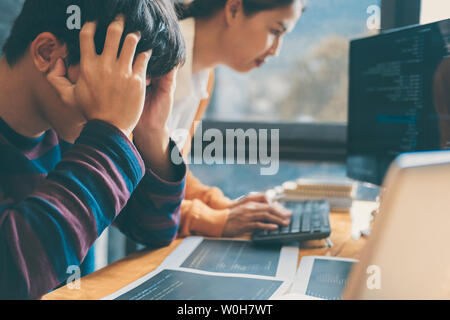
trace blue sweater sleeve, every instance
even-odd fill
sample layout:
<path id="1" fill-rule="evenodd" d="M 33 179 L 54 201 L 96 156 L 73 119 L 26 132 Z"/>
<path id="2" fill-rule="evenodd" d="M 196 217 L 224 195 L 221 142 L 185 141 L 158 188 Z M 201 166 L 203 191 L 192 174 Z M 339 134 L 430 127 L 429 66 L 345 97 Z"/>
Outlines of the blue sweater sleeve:
<path id="1" fill-rule="evenodd" d="M 142 159 L 132 143 L 116 128 L 104 122 L 91 120 L 85 127 L 80 137 L 44 181 L 39 185 L 23 201 L 15 202 L 0 197 L 0 299 L 37 299 L 57 286 L 68 277 L 67 270 L 70 265 L 78 266 L 83 260 L 88 250 L 106 227 L 110 225 L 125 205 L 143 177 L 145 168 Z"/>
<path id="2" fill-rule="evenodd" d="M 145 175 L 135 192 L 130 199 L 127 205 L 114 223 L 125 234 L 133 240 L 149 247 L 161 247 L 169 245 L 177 235 L 180 218 L 180 211 L 181 203 L 184 197 L 185 189 L 185 184 L 187 169 L 184 162 L 179 165 L 172 164 L 176 177 L 174 182 L 165 181 L 149 168 L 146 169 Z M 173 152 L 179 152 L 175 144 L 172 140 L 170 143 L 170 155 Z"/>

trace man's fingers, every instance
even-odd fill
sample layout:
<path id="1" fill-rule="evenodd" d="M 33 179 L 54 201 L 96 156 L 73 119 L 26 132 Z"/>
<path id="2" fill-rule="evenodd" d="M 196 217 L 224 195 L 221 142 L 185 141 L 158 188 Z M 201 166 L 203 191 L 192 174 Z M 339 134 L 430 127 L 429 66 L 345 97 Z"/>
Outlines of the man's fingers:
<path id="1" fill-rule="evenodd" d="M 145 79 L 149 62 L 152 55 L 152 50 L 148 50 L 150 51 L 143 52 L 138 55 L 134 63 L 133 69 L 133 73 L 139 75 Z"/>
<path id="2" fill-rule="evenodd" d="M 178 73 L 178 67 L 176 67 L 166 75 L 163 78 L 163 79 L 171 84 L 175 82 L 176 82 L 176 78 Z"/>
<path id="3" fill-rule="evenodd" d="M 165 75 L 160 78 L 153 81 L 153 88 L 155 92 L 164 93 L 172 95 L 175 93 L 176 85 L 176 79 L 177 69 L 173 69 L 172 71 Z"/>
<path id="4" fill-rule="evenodd" d="M 61 98 L 64 102 L 69 104 L 74 101 L 74 85 L 70 81 L 70 80 L 66 78 L 66 69 L 63 61 L 60 57 L 56 63 L 52 70 L 51 70 L 47 76 L 47 78 L 50 83 L 56 90 L 59 94 Z"/>
<path id="5" fill-rule="evenodd" d="M 126 70 L 130 72 L 131 73 L 133 69 L 133 64 L 134 58 L 136 51 L 136 49 L 140 40 L 141 36 L 139 32 L 134 32 L 136 33 L 131 33 L 126 36 L 121 52 L 119 60 L 119 64 L 121 65 L 122 70 Z"/>
<path id="6" fill-rule="evenodd" d="M 94 39 L 96 31 L 97 23 L 95 22 L 86 22 L 81 31 L 80 32 L 80 43 L 81 63 L 87 60 L 93 59 L 97 55 L 96 50 Z"/>
<path id="7" fill-rule="evenodd" d="M 123 16 L 118 16 L 116 20 L 111 23 L 108 28 L 102 57 L 107 63 L 112 63 L 117 60 L 119 48 L 125 25 L 125 21 Z"/>

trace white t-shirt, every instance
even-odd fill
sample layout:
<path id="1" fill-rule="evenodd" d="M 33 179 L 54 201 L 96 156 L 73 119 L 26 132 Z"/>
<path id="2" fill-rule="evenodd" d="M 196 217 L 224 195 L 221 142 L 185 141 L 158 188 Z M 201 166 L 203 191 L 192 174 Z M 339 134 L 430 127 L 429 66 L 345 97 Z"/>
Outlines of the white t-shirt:
<path id="1" fill-rule="evenodd" d="M 203 71 L 192 75 L 193 50 L 195 35 L 195 18 L 189 18 L 180 22 L 180 27 L 186 43 L 187 57 L 185 65 L 178 71 L 177 78 L 177 85 L 175 93 L 175 100 L 173 108 L 168 120 L 169 132 L 172 138 L 176 143 L 179 149 L 182 150 L 190 133 L 191 127 L 197 113 L 200 101 L 209 97 L 208 90 L 208 85 L 210 73 L 209 70 Z"/>

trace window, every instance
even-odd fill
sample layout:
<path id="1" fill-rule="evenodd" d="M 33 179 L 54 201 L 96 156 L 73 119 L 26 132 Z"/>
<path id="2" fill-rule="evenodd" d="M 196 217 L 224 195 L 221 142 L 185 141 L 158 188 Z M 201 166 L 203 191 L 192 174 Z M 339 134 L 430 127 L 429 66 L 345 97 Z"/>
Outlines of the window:
<path id="1" fill-rule="evenodd" d="M 294 31 L 285 38 L 280 56 L 269 61 L 264 67 L 244 75 L 238 74 L 224 67 L 218 67 L 216 74 L 216 87 L 206 119 L 218 121 L 282 122 L 307 122 L 311 123 L 330 122 L 347 123 L 348 67 L 349 39 L 377 33 L 368 29 L 368 21 L 374 13 L 371 6 L 380 6 L 380 0 L 308 0 L 308 7 Z"/>
<path id="2" fill-rule="evenodd" d="M 420 19 L 422 24 L 430 23 L 450 18 L 450 1 L 446 0 L 422 0 L 421 7 L 421 15 Z"/>
<path id="3" fill-rule="evenodd" d="M 9 35 L 14 21 L 19 14 L 22 8 L 24 0 L 7 0 L 9 1 L 2 0 L 0 3 L 0 57 L 2 54 L 2 49 L 5 42 Z"/>

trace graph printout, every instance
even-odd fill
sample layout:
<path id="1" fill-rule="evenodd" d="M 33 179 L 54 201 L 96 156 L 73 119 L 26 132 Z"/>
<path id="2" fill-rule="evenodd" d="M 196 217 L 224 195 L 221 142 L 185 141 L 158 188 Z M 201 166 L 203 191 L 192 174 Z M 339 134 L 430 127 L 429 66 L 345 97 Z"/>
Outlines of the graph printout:
<path id="1" fill-rule="evenodd" d="M 203 240 L 198 246 L 184 262 L 181 267 L 213 272 L 234 273 L 257 274 L 255 275 L 275 276 L 277 269 L 280 256 L 281 245 L 273 247 L 253 247 L 248 241 L 239 241 Z"/>
<path id="2" fill-rule="evenodd" d="M 292 292 L 305 295 L 311 297 L 328 300 L 340 300 L 345 290 L 350 272 L 357 260 L 344 258 L 332 257 L 327 257 L 307 256 L 302 258 L 299 266 L 297 275 L 293 283 Z"/>
<path id="3" fill-rule="evenodd" d="M 200 237 L 189 237 L 184 240 L 164 261 L 157 269 L 107 297 L 103 300 L 251 300 L 261 300 L 276 299 L 286 293 L 295 276 L 298 258 L 298 243 L 287 246 L 259 247 L 253 246 L 250 241 L 242 240 L 214 239 L 207 239 Z"/>
<path id="4" fill-rule="evenodd" d="M 306 292 L 307 295 L 329 300 L 337 300 L 343 298 L 341 297 L 346 285 L 348 276 L 354 263 L 345 261 L 334 261 L 317 259 L 315 261 Z"/>
<path id="5" fill-rule="evenodd" d="M 212 239 L 197 237 L 189 237 L 184 240 L 164 262 L 162 266 L 168 268 L 177 268 L 198 270 L 216 273 L 243 274 L 263 276 L 277 277 L 293 279 L 296 273 L 298 258 L 298 243 L 294 243 L 290 246 L 285 245 L 261 246 L 254 246 L 251 241 L 242 240 Z"/>
<path id="6" fill-rule="evenodd" d="M 133 289 L 115 298 L 115 300 L 267 300 L 279 289 L 283 282 L 278 280 L 217 276 L 174 270 L 165 269 Z"/>

